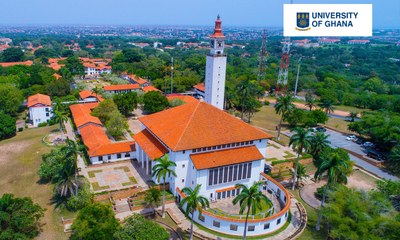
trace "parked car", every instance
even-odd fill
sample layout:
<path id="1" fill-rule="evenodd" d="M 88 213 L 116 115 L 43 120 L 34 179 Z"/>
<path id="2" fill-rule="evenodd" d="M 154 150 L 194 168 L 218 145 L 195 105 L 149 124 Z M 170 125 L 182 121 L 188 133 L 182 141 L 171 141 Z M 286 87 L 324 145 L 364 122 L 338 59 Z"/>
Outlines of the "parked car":
<path id="1" fill-rule="evenodd" d="M 373 148 L 376 146 L 372 143 L 370 142 L 366 142 L 362 145 L 366 148 Z"/>
<path id="2" fill-rule="evenodd" d="M 364 143 L 364 140 L 360 138 L 359 137 L 356 141 L 356 143 L 360 145 Z"/>
<path id="3" fill-rule="evenodd" d="M 351 135 L 345 138 L 347 139 L 345 140 L 350 141 L 357 141 L 357 137 L 355 135 Z"/>
<path id="4" fill-rule="evenodd" d="M 326 132 L 326 129 L 322 127 L 316 127 L 316 131 L 321 132 Z"/>
<path id="5" fill-rule="evenodd" d="M 269 165 L 265 164 L 264 167 L 264 172 L 265 174 L 269 174 L 271 171 L 271 167 Z"/>
<path id="6" fill-rule="evenodd" d="M 379 152 L 373 149 L 369 149 L 371 150 L 368 150 L 367 155 L 368 156 L 375 159 L 379 161 L 383 160 L 383 155 Z"/>

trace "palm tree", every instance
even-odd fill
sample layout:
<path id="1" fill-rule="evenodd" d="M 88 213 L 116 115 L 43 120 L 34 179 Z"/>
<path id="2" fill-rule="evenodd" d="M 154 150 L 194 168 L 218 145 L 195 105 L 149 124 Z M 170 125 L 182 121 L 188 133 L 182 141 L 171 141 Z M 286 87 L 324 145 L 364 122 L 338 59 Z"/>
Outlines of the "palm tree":
<path id="1" fill-rule="evenodd" d="M 322 101 L 324 102 L 320 103 L 320 107 L 327 113 L 325 114 L 329 114 L 333 113 L 335 108 L 334 107 L 331 101 Z"/>
<path id="2" fill-rule="evenodd" d="M 77 176 L 76 169 L 76 164 L 74 159 L 70 158 L 66 158 L 62 168 L 61 171 L 54 176 L 54 180 L 56 183 L 55 187 L 55 191 L 59 196 L 63 197 L 76 196 L 78 193 L 79 188 L 84 184 L 84 182 L 82 178 Z"/>
<path id="3" fill-rule="evenodd" d="M 308 152 L 312 155 L 314 159 L 327 147 L 328 147 L 331 142 L 328 139 L 329 136 L 323 132 L 317 132 L 317 133 L 312 136 L 311 135 L 310 147 L 308 150 Z"/>
<path id="4" fill-rule="evenodd" d="M 153 215 L 155 211 L 155 209 L 160 205 L 161 199 L 161 193 L 159 189 L 155 188 L 150 188 L 147 192 L 146 190 L 145 200 L 146 204 L 152 208 L 153 210 Z"/>
<path id="5" fill-rule="evenodd" d="M 101 88 L 97 86 L 93 88 L 92 87 L 92 91 L 96 96 L 97 97 L 101 92 L 102 94 L 102 88 Z"/>
<path id="6" fill-rule="evenodd" d="M 358 113 L 356 112 L 350 112 L 348 116 L 350 118 L 350 122 L 354 122 L 355 120 L 356 117 L 357 119 Z"/>
<path id="7" fill-rule="evenodd" d="M 61 102 L 57 101 L 55 105 L 54 104 L 53 114 L 54 114 L 53 116 L 55 120 L 55 121 L 59 123 L 59 128 L 61 133 L 63 134 L 62 127 L 64 122 L 68 121 L 68 114 L 63 108 L 61 105 Z"/>
<path id="8" fill-rule="evenodd" d="M 176 167 L 176 163 L 172 161 L 169 160 L 168 154 L 166 154 L 161 158 L 159 158 L 155 160 L 158 164 L 153 167 L 152 170 L 152 177 L 156 177 L 159 183 L 162 178 L 163 180 L 163 187 L 162 208 L 162 218 L 165 218 L 165 194 L 166 188 L 165 190 L 166 180 L 167 176 L 168 176 L 172 175 L 176 177 L 177 176 L 175 172 L 175 171 L 171 168 Z"/>
<path id="9" fill-rule="evenodd" d="M 241 119 L 244 120 L 245 102 L 250 98 L 259 97 L 263 94 L 262 93 L 258 87 L 254 82 L 249 80 L 250 79 L 247 79 L 240 81 L 238 85 L 237 84 L 236 89 L 238 93 L 240 101 L 241 115 Z"/>
<path id="10" fill-rule="evenodd" d="M 300 183 L 301 183 L 304 178 L 308 176 L 307 174 L 306 167 L 302 164 L 299 163 L 299 165 L 297 171 L 297 185 L 298 187 Z M 294 171 L 292 171 L 292 174 L 294 174 Z"/>
<path id="11" fill-rule="evenodd" d="M 316 105 L 316 99 L 312 97 L 313 96 L 309 93 L 307 93 L 305 97 L 305 101 L 307 102 L 305 104 L 309 109 L 310 112 L 315 106 L 316 108 L 317 103 Z"/>
<path id="12" fill-rule="evenodd" d="M 298 127 L 293 130 L 295 133 L 290 139 L 289 146 L 292 146 L 295 151 L 297 152 L 297 156 L 296 160 L 294 173 L 293 175 L 293 179 L 292 190 L 294 190 L 296 182 L 298 168 L 299 162 L 299 158 L 303 151 L 309 149 L 312 137 L 309 133 L 310 133 L 308 129 L 300 128 Z"/>
<path id="13" fill-rule="evenodd" d="M 348 153 L 342 149 L 334 149 L 326 156 L 318 167 L 315 173 L 314 177 L 317 181 L 324 173 L 327 173 L 328 180 L 327 184 L 324 189 L 321 204 L 321 208 L 325 207 L 324 206 L 326 196 L 326 192 L 328 188 L 338 183 L 342 183 L 347 184 L 347 176 L 351 175 L 353 163 L 350 159 Z M 316 230 L 319 231 L 320 229 L 321 213 L 320 211 L 318 218 L 316 226 Z"/>
<path id="14" fill-rule="evenodd" d="M 67 158 L 72 157 L 73 160 L 76 161 L 79 150 L 77 144 L 76 145 L 75 141 L 71 140 L 68 138 L 66 140 L 66 145 L 62 147 L 62 149 L 65 153 L 65 157 Z"/>
<path id="15" fill-rule="evenodd" d="M 197 184 L 195 188 L 193 189 L 192 189 L 188 187 L 183 188 L 182 191 L 186 196 L 184 197 L 180 203 L 180 207 L 183 208 L 185 207 L 184 211 L 186 216 L 188 217 L 190 213 L 191 217 L 190 240 L 194 239 L 193 238 L 193 224 L 194 212 L 197 210 L 200 216 L 202 212 L 202 208 L 209 207 L 209 203 L 208 199 L 200 195 L 199 194 L 201 186 L 201 184 Z M 186 208 L 185 206 L 186 203 Z"/>
<path id="16" fill-rule="evenodd" d="M 281 118 L 279 124 L 278 134 L 277 139 L 280 140 L 280 135 L 282 122 L 285 116 L 296 107 L 295 106 L 293 103 L 293 97 L 289 94 L 285 96 L 280 96 L 277 100 L 277 101 L 274 107 L 277 114 L 281 115 Z"/>
<path id="17" fill-rule="evenodd" d="M 247 239 L 246 238 L 248 220 L 249 214 L 255 215 L 257 211 L 262 209 L 262 203 L 269 204 L 272 202 L 260 191 L 260 187 L 262 186 L 263 182 L 259 181 L 261 182 L 254 182 L 252 186 L 249 189 L 246 185 L 242 184 L 236 184 L 236 187 L 239 187 L 241 190 L 240 194 L 238 195 L 234 198 L 232 202 L 235 206 L 238 202 L 240 206 L 239 214 L 243 214 L 247 207 L 247 209 L 246 217 L 243 236 L 243 240 Z"/>

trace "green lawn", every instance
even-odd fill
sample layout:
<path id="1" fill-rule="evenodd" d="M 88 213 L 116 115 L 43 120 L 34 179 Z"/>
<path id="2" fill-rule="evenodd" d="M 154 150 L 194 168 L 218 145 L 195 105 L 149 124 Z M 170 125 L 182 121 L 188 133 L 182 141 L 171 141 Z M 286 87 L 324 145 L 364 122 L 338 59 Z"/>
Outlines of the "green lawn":
<path id="1" fill-rule="evenodd" d="M 350 134 L 354 133 L 348 130 L 348 124 L 351 123 L 343 119 L 338 118 L 334 118 L 330 117 L 325 125 L 338 131 Z"/>
<path id="2" fill-rule="evenodd" d="M 39 235 L 37 239 L 68 239 L 68 235 L 63 232 L 63 228 L 61 222 L 61 217 L 68 218 L 74 217 L 75 214 L 57 209 L 55 209 L 51 201 L 53 186 L 49 184 L 40 184 L 37 173 L 39 165 L 41 161 L 41 155 L 50 151 L 52 148 L 42 143 L 42 138 L 48 134 L 53 130 L 57 131 L 57 126 L 30 129 L 26 129 L 22 132 L 18 133 L 16 137 L 6 140 L 0 142 L 0 173 L 0 195 L 7 193 L 11 193 L 19 197 L 31 197 L 35 203 L 39 204 L 46 209 L 45 215 L 42 220 L 43 224 L 42 228 L 43 232 Z"/>
<path id="3" fill-rule="evenodd" d="M 351 106 L 335 105 L 334 108 L 336 110 L 338 110 L 350 112 L 356 112 L 360 113 L 364 111 L 372 111 L 369 109 L 363 109 Z"/>

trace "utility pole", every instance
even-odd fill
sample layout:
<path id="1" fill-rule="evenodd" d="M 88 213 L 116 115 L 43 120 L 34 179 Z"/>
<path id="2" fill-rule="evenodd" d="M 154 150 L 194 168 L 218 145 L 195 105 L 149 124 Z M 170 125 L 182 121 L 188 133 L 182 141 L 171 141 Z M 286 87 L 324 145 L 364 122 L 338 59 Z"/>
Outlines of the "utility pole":
<path id="1" fill-rule="evenodd" d="M 262 42 L 259 59 L 258 79 L 259 82 L 261 80 L 264 73 L 264 64 L 265 66 L 267 52 L 266 51 L 266 31 L 264 28 L 262 38 Z"/>
<path id="2" fill-rule="evenodd" d="M 172 56 L 171 59 L 171 88 L 170 92 L 172 95 L 173 91 L 173 76 L 174 64 L 174 60 Z"/>
<path id="3" fill-rule="evenodd" d="M 299 78 L 300 66 L 301 66 L 302 56 L 301 56 L 298 61 L 298 65 L 297 74 L 296 80 L 294 93 L 294 97 L 296 97 L 297 93 L 298 82 Z"/>

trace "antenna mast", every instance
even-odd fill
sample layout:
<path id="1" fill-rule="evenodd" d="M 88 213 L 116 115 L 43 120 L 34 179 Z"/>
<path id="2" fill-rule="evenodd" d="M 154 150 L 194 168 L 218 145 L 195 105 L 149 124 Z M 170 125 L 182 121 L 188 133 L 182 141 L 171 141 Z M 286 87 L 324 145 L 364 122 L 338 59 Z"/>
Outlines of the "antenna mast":
<path id="1" fill-rule="evenodd" d="M 174 60 L 172 56 L 171 59 L 171 88 L 170 92 L 172 95 L 173 91 L 173 76 L 174 64 Z"/>
<path id="2" fill-rule="evenodd" d="M 262 78 L 264 74 L 264 64 L 265 66 L 267 52 L 266 51 L 266 38 L 267 38 L 266 34 L 266 30 L 264 28 L 262 38 L 262 42 L 260 54 L 259 59 L 258 79 L 259 82 Z"/>

